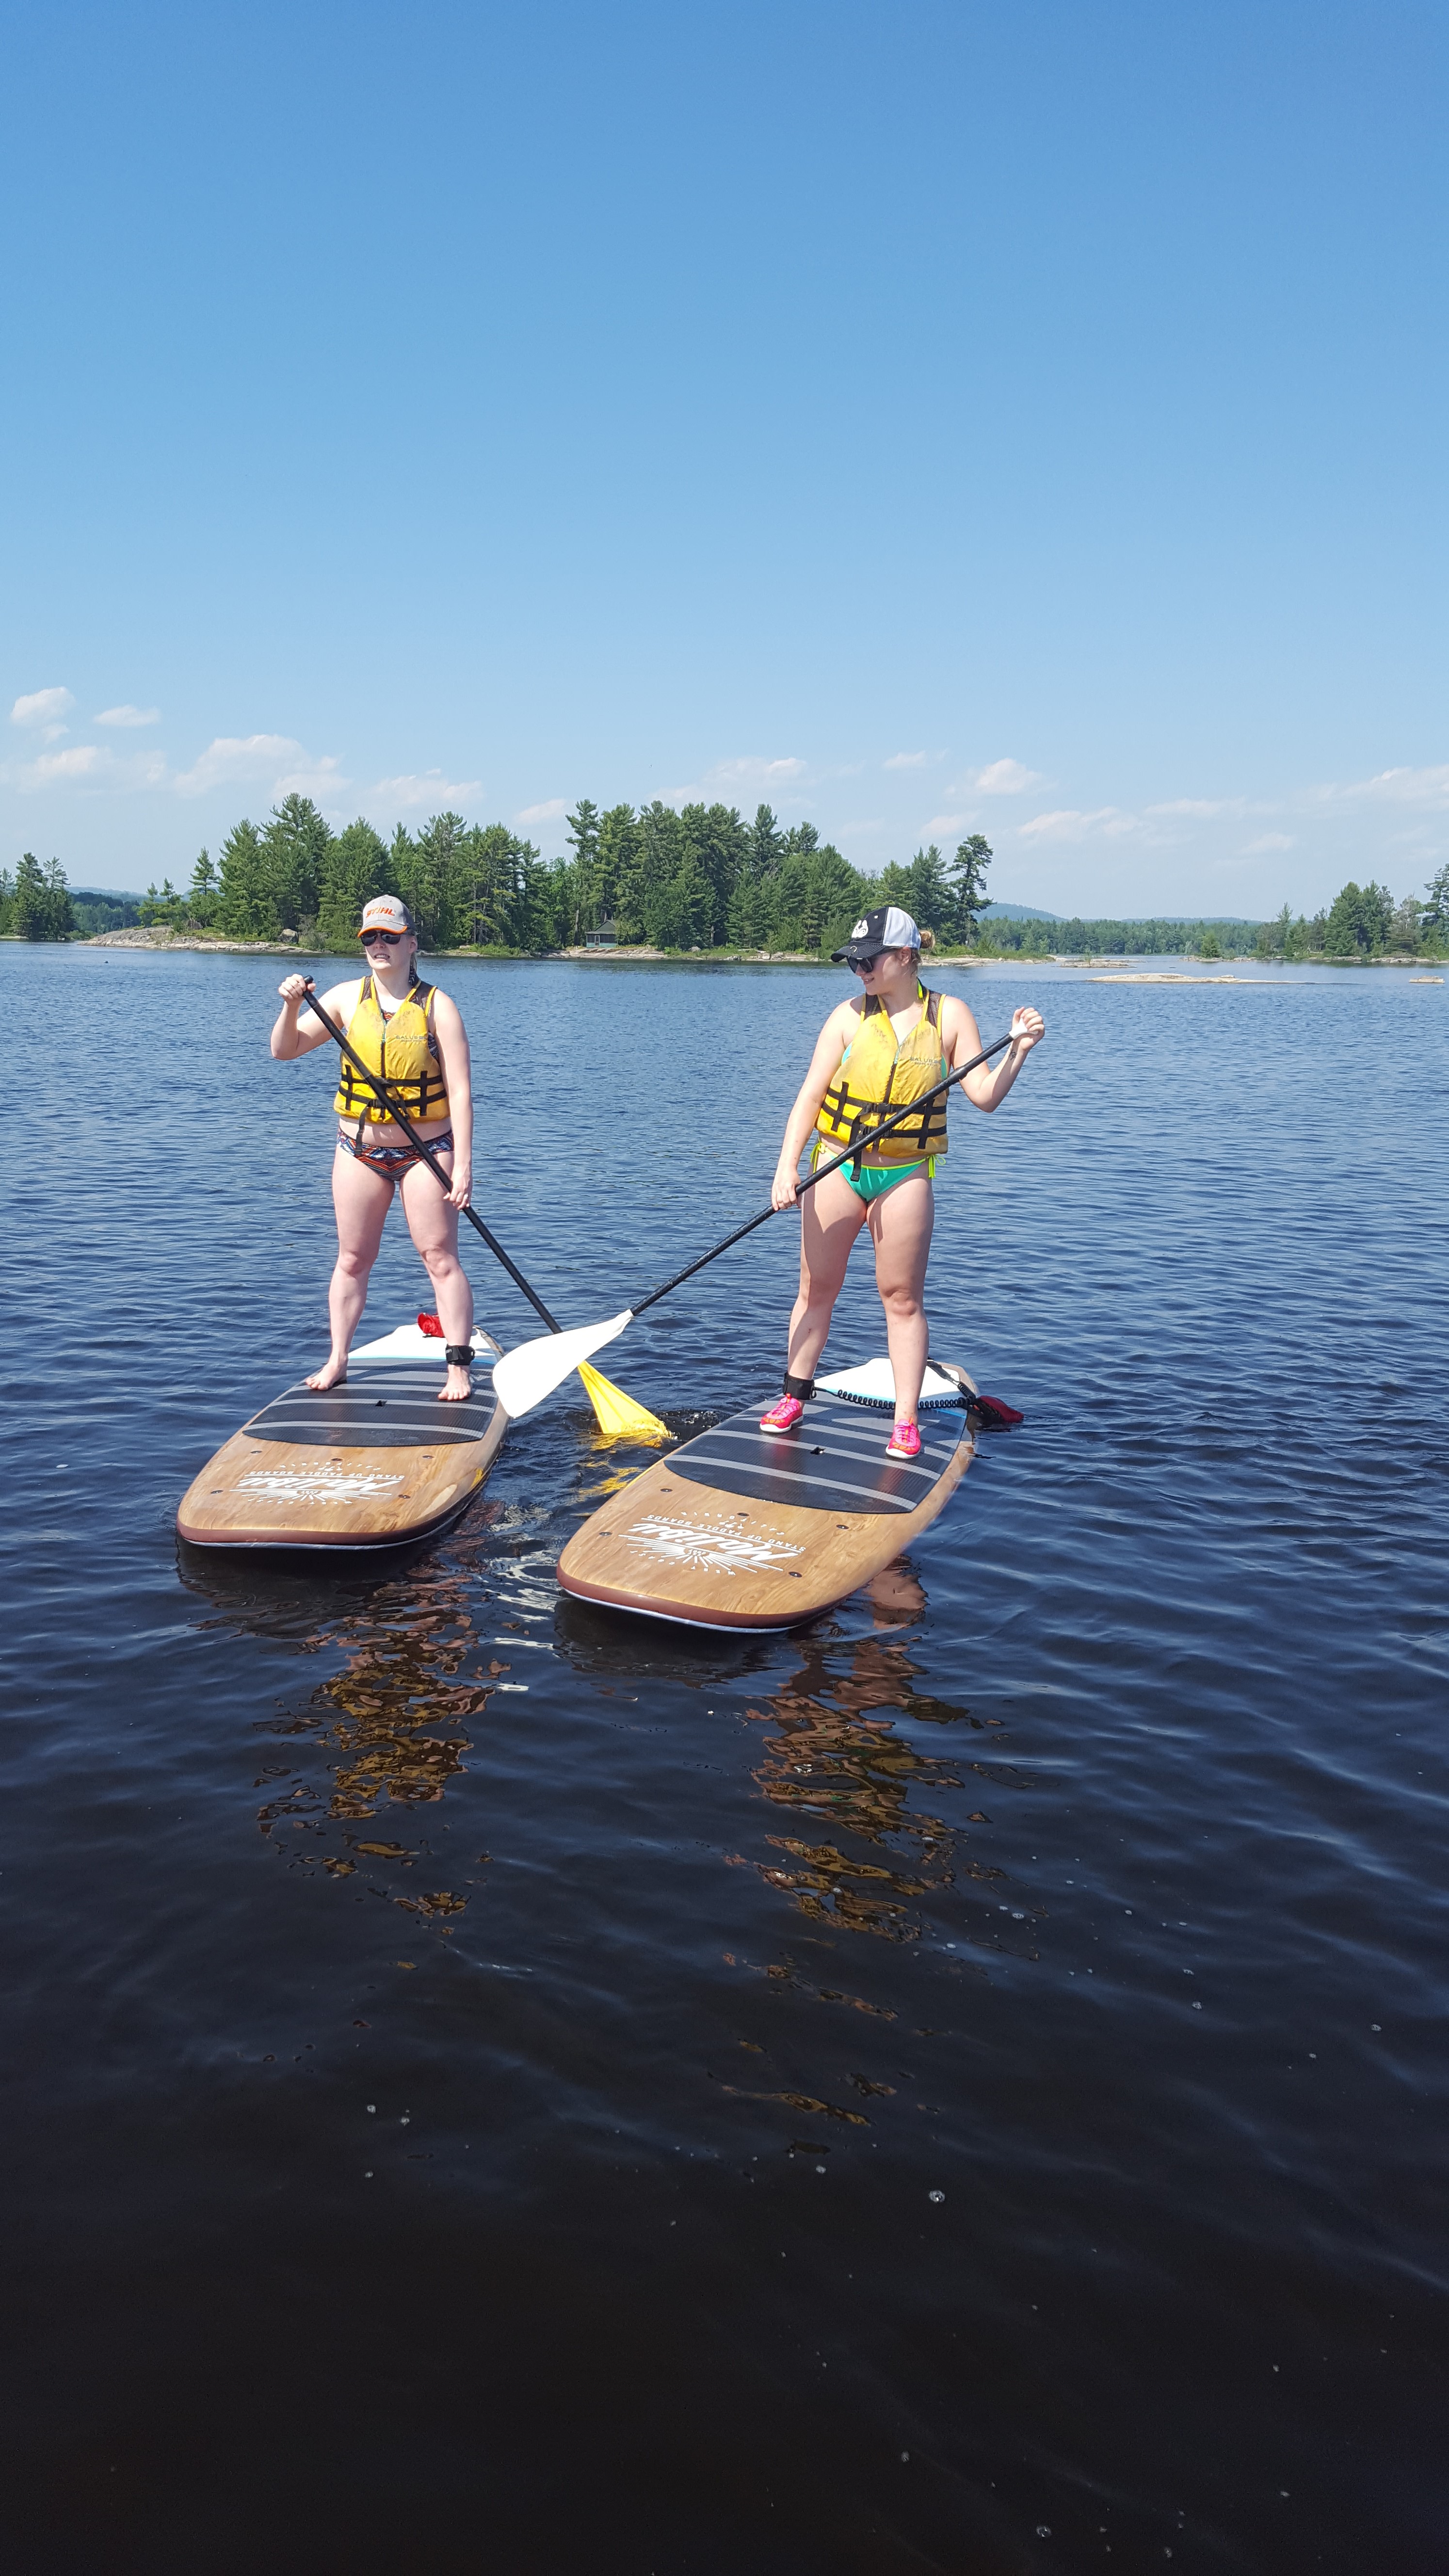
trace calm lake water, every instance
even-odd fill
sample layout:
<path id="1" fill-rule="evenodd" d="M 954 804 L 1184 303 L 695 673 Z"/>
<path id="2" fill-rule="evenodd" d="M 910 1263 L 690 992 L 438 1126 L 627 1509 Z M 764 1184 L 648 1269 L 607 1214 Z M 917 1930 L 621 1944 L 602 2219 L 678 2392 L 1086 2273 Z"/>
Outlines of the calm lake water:
<path id="1" fill-rule="evenodd" d="M 326 1063 L 275 1068 L 265 1052 L 279 960 L 3 948 L 10 1054 L 5 1675 L 7 2562 L 31 2570 L 604 2571 L 604 2576 L 1015 2576 L 1021 2570 L 1437 2572 L 1445 2564 L 1446 1452 L 1449 1448 L 1448 986 L 1306 969 L 1189 990 L 1023 966 L 950 974 L 991 1038 L 1032 998 L 1050 1031 L 1001 1115 L 954 1109 L 931 1280 L 934 1343 L 1028 1417 L 982 1449 L 954 1504 L 888 1584 L 793 1639 L 691 1641 L 559 1600 L 557 1551 L 637 1451 L 606 1448 L 573 1390 L 513 1432 L 469 1520 L 438 1549 L 381 1580 L 177 1561 L 175 1504 L 211 1450 L 324 1348 L 331 1141 Z M 450 965 L 476 1052 L 482 1211 L 564 1322 L 611 1313 L 764 1201 L 785 1110 L 839 978 L 826 970 Z M 604 1353 L 609 1373 L 682 1430 L 777 1388 L 797 1226 L 781 1218 Z M 380 1332 L 429 1301 L 396 1218 L 368 1312 Z M 841 1363 L 884 1347 L 869 1269 L 857 1267 L 831 1345 Z M 534 1321 L 475 1240 L 480 1318 L 511 1343 Z"/>

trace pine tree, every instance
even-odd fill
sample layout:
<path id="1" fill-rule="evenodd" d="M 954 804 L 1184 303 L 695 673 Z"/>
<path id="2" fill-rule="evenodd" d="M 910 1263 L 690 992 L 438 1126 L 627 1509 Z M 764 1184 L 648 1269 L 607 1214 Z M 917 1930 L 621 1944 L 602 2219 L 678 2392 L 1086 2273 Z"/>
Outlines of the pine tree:
<path id="1" fill-rule="evenodd" d="M 677 909 L 671 893 L 685 853 L 679 815 L 657 798 L 639 814 L 638 822 L 644 938 L 653 946 L 677 945 L 674 934 Z"/>
<path id="2" fill-rule="evenodd" d="M 185 899 L 177 892 L 168 875 L 164 878 L 159 890 L 152 881 L 139 907 L 139 919 L 143 926 L 164 926 L 179 930 L 183 925 L 186 913 Z"/>
<path id="3" fill-rule="evenodd" d="M 45 937 L 54 940 L 66 939 L 72 935 L 74 924 L 66 874 L 58 860 L 53 858 L 48 864 L 45 873 Z"/>
<path id="4" fill-rule="evenodd" d="M 229 937 L 257 940 L 276 940 L 281 926 L 270 887 L 261 833 L 245 818 L 235 826 L 221 847 L 219 925 Z"/>
<path id="5" fill-rule="evenodd" d="M 732 895 L 749 853 L 749 835 L 737 810 L 717 803 L 707 807 L 701 804 L 684 806 L 679 818 L 683 849 L 690 854 L 709 890 L 708 916 L 701 939 L 683 944 L 719 945 L 727 938 Z"/>
<path id="6" fill-rule="evenodd" d="M 761 803 L 748 833 L 749 847 L 748 862 L 750 874 L 756 883 L 769 878 L 777 871 L 781 856 L 781 842 L 775 814 L 767 804 Z"/>
<path id="7" fill-rule="evenodd" d="M 472 828 L 464 837 L 455 862 L 453 910 L 459 944 L 486 946 L 511 946 L 517 888 L 514 839 L 504 825 Z"/>
<path id="8" fill-rule="evenodd" d="M 46 937 L 46 894 L 43 874 L 35 855 L 27 851 L 22 856 L 17 867 L 12 916 L 16 935 L 28 940 L 40 940 Z"/>
<path id="9" fill-rule="evenodd" d="M 567 838 L 575 853 L 572 865 L 566 869 L 567 887 L 561 886 L 559 892 L 565 896 L 567 918 L 563 933 L 565 945 L 578 945 L 587 932 L 595 930 L 604 914 L 599 811 L 591 801 L 583 798 L 567 818 L 569 828 Z"/>
<path id="10" fill-rule="evenodd" d="M 1323 940 L 1325 954 L 1343 956 L 1381 952 L 1388 938 L 1393 916 L 1393 901 L 1386 888 L 1371 880 L 1363 889 L 1351 880 L 1340 891 L 1329 910 Z"/>
<path id="11" fill-rule="evenodd" d="M 642 835 L 633 807 L 622 803 L 606 811 L 600 819 L 599 838 L 600 893 L 604 917 L 615 918 L 620 942 L 636 942 L 644 938 L 644 868 Z"/>
<path id="12" fill-rule="evenodd" d="M 186 914 L 189 920 L 200 928 L 209 928 L 216 922 L 220 901 L 220 880 L 207 848 L 203 846 L 196 859 L 185 905 Z"/>
<path id="13" fill-rule="evenodd" d="M 310 798 L 293 792 L 274 810 L 262 836 L 265 893 L 269 894 L 279 923 L 293 929 L 316 922 L 331 834 L 325 819 Z"/>
<path id="14" fill-rule="evenodd" d="M 403 891 L 416 920 L 421 944 L 430 949 L 443 949 L 453 945 L 462 932 L 455 918 L 460 876 L 466 867 L 462 856 L 468 828 L 460 815 L 448 810 L 431 818 L 413 844 Z"/>
<path id="15" fill-rule="evenodd" d="M 979 935 L 979 916 L 986 900 L 985 875 L 993 856 L 992 848 L 983 835 L 976 832 L 957 846 L 955 863 L 956 875 L 954 913 L 951 927 L 955 939 L 965 946 L 974 946 Z"/>
<path id="16" fill-rule="evenodd" d="M 363 906 L 373 895 L 397 891 L 386 845 L 370 823 L 361 817 L 330 839 L 325 861 L 318 910 L 318 941 L 330 953 L 358 955 L 357 936 Z"/>
<path id="17" fill-rule="evenodd" d="M 1437 950 L 1449 944 L 1449 861 L 1445 861 L 1427 886 L 1427 901 L 1422 912 L 1420 925 L 1422 937 Z"/>

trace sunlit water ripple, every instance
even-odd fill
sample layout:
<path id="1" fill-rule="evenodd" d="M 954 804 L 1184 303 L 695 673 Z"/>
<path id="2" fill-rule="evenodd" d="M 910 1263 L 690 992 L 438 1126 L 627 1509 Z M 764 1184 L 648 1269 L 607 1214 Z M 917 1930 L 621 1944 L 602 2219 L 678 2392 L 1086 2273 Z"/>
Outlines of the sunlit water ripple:
<path id="1" fill-rule="evenodd" d="M 691 1642 L 558 1599 L 561 1543 L 640 1452 L 606 1448 L 569 1394 L 510 1435 L 481 1502 L 446 1544 L 378 1580 L 177 1563 L 175 1503 L 208 1453 L 321 1348 L 331 1146 L 323 1067 L 268 1062 L 276 960 L 5 948 L 11 1150 L 6 1797 L 10 2562 L 34 2567 L 684 2571 L 906 2571 L 1438 2569 L 1443 2562 L 1445 1827 L 1446 991 L 1395 973 L 1273 972 L 1264 985 L 1107 986 L 1078 971 L 956 970 L 989 1037 L 1035 997 L 1050 1035 L 1000 1117 L 955 1112 L 931 1282 L 934 1346 L 1025 1410 L 893 1580 L 792 1640 Z M 838 987 L 817 970 L 454 965 L 485 1107 L 480 1200 L 506 1245 L 566 1321 L 611 1312 L 760 1204 L 808 1041 Z M 796 1246 L 785 1218 L 633 1328 L 605 1364 L 678 1428 L 773 1391 Z M 377 1330 L 417 1310 L 422 1273 L 394 1226 L 372 1292 Z M 831 1350 L 845 1360 L 883 1345 L 869 1273 L 856 1271 Z M 532 1319 L 475 1246 L 481 1316 L 511 1342 Z"/>

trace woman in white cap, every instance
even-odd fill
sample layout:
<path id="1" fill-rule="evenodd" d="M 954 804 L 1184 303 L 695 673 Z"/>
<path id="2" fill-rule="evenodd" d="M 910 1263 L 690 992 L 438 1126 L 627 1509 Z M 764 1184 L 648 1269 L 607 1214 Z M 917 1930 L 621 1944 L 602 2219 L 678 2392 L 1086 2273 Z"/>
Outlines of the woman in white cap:
<path id="1" fill-rule="evenodd" d="M 825 1024 L 786 1128 L 771 1195 L 777 1210 L 796 1202 L 800 1155 L 814 1130 L 813 1164 L 866 1137 L 886 1112 L 920 1100 L 921 1110 L 807 1193 L 802 1208 L 801 1285 L 791 1318 L 784 1392 L 761 1422 L 770 1431 L 794 1430 L 811 1394 L 852 1245 L 864 1223 L 872 1233 L 895 1389 L 895 1418 L 887 1454 L 911 1459 L 921 1452 L 916 1415 L 929 1347 L 923 1292 L 933 1224 L 932 1174 L 947 1149 L 947 1095 L 924 1098 L 952 1070 L 982 1050 L 976 1023 L 964 1001 L 926 989 L 919 979 L 921 933 L 901 907 L 883 906 L 868 912 L 833 958 L 861 977 L 861 993 L 837 1006 Z M 999 1107 L 1045 1028 L 1036 1010 L 1022 1007 L 1013 1016 L 1010 1048 L 996 1066 L 981 1065 L 960 1086 L 984 1112 Z"/>
<path id="2" fill-rule="evenodd" d="M 414 1244 L 429 1273 L 444 1334 L 447 1375 L 441 1399 L 458 1401 L 469 1395 L 473 1310 L 471 1287 L 457 1257 L 458 1212 L 471 1196 L 472 1101 L 469 1044 L 457 1005 L 416 975 L 417 941 L 412 915 L 398 897 L 377 896 L 364 905 L 360 933 L 367 972 L 331 987 L 321 1001 L 370 1070 L 380 1075 L 452 1176 L 447 1195 L 361 1073 L 343 1056 L 334 1106 L 339 1122 L 332 1180 L 339 1249 L 328 1295 L 332 1346 L 326 1363 L 305 1382 L 320 1391 L 345 1380 L 349 1347 L 362 1314 L 386 1216 L 398 1187 Z M 270 1036 L 272 1057 L 291 1061 L 329 1043 L 328 1031 L 309 1009 L 305 979 L 294 973 L 279 986 L 283 1006 Z"/>

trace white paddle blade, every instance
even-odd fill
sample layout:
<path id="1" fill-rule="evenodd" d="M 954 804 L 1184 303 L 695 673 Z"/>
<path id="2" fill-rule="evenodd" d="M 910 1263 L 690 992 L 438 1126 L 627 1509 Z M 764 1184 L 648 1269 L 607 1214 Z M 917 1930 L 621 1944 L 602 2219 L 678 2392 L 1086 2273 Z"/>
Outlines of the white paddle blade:
<path id="1" fill-rule="evenodd" d="M 622 1333 L 632 1319 L 632 1310 L 626 1310 L 605 1322 L 533 1339 L 506 1353 L 494 1366 L 493 1383 L 496 1396 L 511 1419 L 519 1420 L 551 1393 L 583 1362 Z"/>

